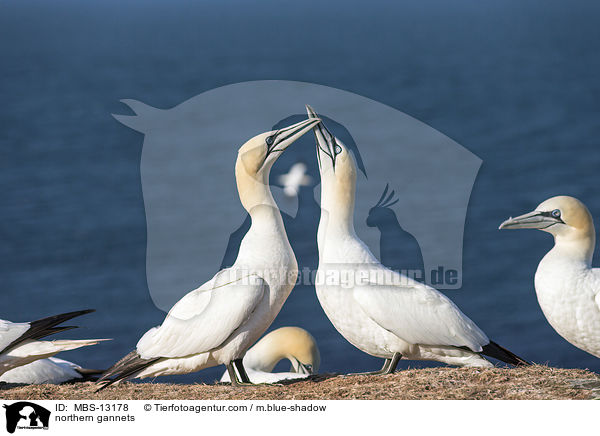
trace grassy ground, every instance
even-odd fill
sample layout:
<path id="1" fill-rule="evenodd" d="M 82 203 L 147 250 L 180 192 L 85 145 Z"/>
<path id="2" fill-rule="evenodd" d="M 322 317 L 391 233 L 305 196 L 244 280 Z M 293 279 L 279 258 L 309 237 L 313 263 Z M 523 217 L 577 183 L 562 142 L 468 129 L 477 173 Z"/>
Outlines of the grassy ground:
<path id="1" fill-rule="evenodd" d="M 384 376 L 316 376 L 310 380 L 299 381 L 282 386 L 276 385 L 264 385 L 236 388 L 229 385 L 205 385 L 201 384 L 185 385 L 154 383 L 126 383 L 108 388 L 95 394 L 96 385 L 90 382 L 58 386 L 50 385 L 29 386 L 0 384 L 0 399 L 31 399 L 78 399 L 119 400 L 125 399 L 232 400 L 254 400 L 273 399 L 277 400 L 330 399 L 524 399 L 591 399 L 600 397 L 600 378 L 597 374 L 584 370 L 554 368 L 536 365 L 532 367 L 511 369 L 439 368 L 407 370 Z"/>

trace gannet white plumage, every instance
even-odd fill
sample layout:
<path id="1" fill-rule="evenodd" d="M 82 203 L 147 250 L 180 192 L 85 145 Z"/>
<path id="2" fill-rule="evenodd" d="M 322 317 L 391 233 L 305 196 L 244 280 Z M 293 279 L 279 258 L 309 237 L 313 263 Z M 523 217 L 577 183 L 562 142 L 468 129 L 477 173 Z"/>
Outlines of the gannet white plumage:
<path id="1" fill-rule="evenodd" d="M 225 363 L 234 385 L 250 384 L 242 363 L 245 352 L 269 327 L 293 288 L 298 274 L 297 261 L 288 240 L 280 212 L 269 189 L 269 172 L 280 153 L 314 126 L 318 121 L 306 120 L 283 129 L 262 133 L 247 141 L 239 150 L 235 168 L 236 182 L 241 203 L 251 218 L 251 226 L 241 242 L 237 258 L 233 266 L 219 271 L 211 280 L 187 294 L 172 307 L 162 324 L 146 332 L 138 342 L 136 349 L 107 370 L 99 381 L 104 387 L 127 378 L 142 378 L 193 372 Z"/>
<path id="2" fill-rule="evenodd" d="M 320 354 L 315 338 L 307 331 L 298 327 L 282 327 L 267 334 L 249 349 L 243 359 L 243 363 L 250 380 L 254 383 L 273 383 L 283 380 L 305 378 L 312 374 L 318 373 L 320 362 Z M 290 372 L 272 373 L 273 369 L 280 361 L 285 359 L 289 360 L 291 364 Z M 221 378 L 221 382 L 229 382 L 230 378 L 227 370 Z"/>
<path id="3" fill-rule="evenodd" d="M 333 136 L 322 122 L 314 127 L 321 180 L 321 215 L 318 232 L 319 265 L 316 286 L 317 296 L 327 316 L 341 335 L 357 348 L 371 355 L 386 359 L 383 368 L 375 373 L 389 373 L 394 371 L 400 358 L 412 360 L 433 360 L 453 365 L 487 367 L 493 366 L 482 354 L 516 365 L 528 363 L 491 341 L 479 327 L 459 310 L 453 302 L 437 290 L 384 267 L 355 233 L 353 221 L 356 177 L 356 164 L 351 153 L 339 139 Z M 315 112 L 307 105 L 308 116 L 317 117 Z"/>
<path id="4" fill-rule="evenodd" d="M 290 169 L 288 173 L 279 176 L 279 181 L 283 186 L 284 194 L 290 197 L 298 196 L 300 186 L 306 186 L 310 185 L 312 178 L 305 173 L 307 168 L 305 164 L 301 162 L 296 162 Z"/>
<path id="5" fill-rule="evenodd" d="M 93 312 L 93 310 L 83 310 L 56 315 L 30 322 L 16 323 L 0 319 L 0 375 L 18 367 L 29 364 L 37 360 L 53 356 L 62 351 L 66 351 L 96 344 L 109 339 L 92 339 L 74 340 L 66 339 L 47 341 L 38 340 L 52 334 L 76 328 L 75 326 L 60 326 L 58 325 L 78 316 Z"/>
<path id="6" fill-rule="evenodd" d="M 600 358 L 600 269 L 591 267 L 595 244 L 595 230 L 592 217 L 586 206 L 576 198 L 567 196 L 557 196 L 544 201 L 531 212 L 505 221 L 500 225 L 500 229 L 538 229 L 552 234 L 554 238 L 554 246 L 543 258 L 539 264 L 534 279 L 536 294 L 541 308 L 550 325 L 566 340 L 577 347 L 595 356 Z"/>
<path id="7" fill-rule="evenodd" d="M 85 369 L 75 363 L 54 357 L 37 360 L 31 363 L 11 369 L 0 376 L 0 382 L 27 384 L 59 384 L 67 382 L 82 381 L 86 381 L 91 379 L 95 376 L 99 375 L 104 371 Z"/>

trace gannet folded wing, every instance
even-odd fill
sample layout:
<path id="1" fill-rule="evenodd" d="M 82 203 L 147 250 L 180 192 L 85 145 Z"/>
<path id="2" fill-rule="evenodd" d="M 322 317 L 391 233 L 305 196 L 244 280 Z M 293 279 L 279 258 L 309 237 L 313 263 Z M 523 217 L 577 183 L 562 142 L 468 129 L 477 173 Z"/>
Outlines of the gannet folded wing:
<path id="1" fill-rule="evenodd" d="M 0 353 L 3 353 L 8 346 L 24 335 L 26 331 L 30 328 L 30 323 L 15 323 L 5 320 L 0 320 Z"/>
<path id="2" fill-rule="evenodd" d="M 21 344 L 15 348 L 11 348 L 7 352 L 0 355 L 0 374 L 22 365 L 26 365 L 39 359 L 47 358 L 58 354 L 59 352 L 73 350 L 81 347 L 95 345 L 99 342 L 111 339 L 84 339 L 82 340 L 67 340 L 37 341 L 31 340 Z"/>
<path id="3" fill-rule="evenodd" d="M 458 308 L 451 300 L 436 290 L 425 285 L 399 286 L 373 284 L 354 287 L 353 294 L 355 299 L 366 314 L 381 327 L 393 333 L 406 342 L 413 344 L 467 347 L 475 352 L 481 352 L 483 346 L 489 343 L 487 336 L 465 315 Z"/>
<path id="4" fill-rule="evenodd" d="M 144 359 L 159 357 L 181 357 L 206 352 L 218 347 L 226 341 L 229 336 L 247 320 L 264 297 L 268 286 L 264 279 L 255 274 L 250 274 L 236 280 L 217 285 L 212 289 L 200 289 L 192 291 L 193 295 L 180 300 L 172 309 L 161 326 L 149 330 L 139 341 L 137 345 L 137 353 Z M 179 306 L 185 305 L 186 299 L 196 299 L 204 306 L 194 314 L 191 307 L 184 308 Z M 194 332 L 193 336 L 185 332 Z"/>
<path id="5" fill-rule="evenodd" d="M 38 360 L 28 364 L 14 368 L 0 376 L 0 381 L 11 383 L 36 384 L 58 384 L 70 381 L 83 380 L 85 375 L 91 372 L 97 375 L 103 371 L 85 370 L 80 366 L 72 362 L 52 357 Z"/>

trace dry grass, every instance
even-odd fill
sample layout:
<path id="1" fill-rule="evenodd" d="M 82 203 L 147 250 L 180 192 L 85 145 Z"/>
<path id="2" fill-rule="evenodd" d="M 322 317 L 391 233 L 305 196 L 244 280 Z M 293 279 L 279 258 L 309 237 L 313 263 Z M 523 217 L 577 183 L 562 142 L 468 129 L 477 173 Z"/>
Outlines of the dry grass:
<path id="1" fill-rule="evenodd" d="M 371 399 L 533 399 L 589 399 L 598 397 L 600 390 L 600 377 L 596 374 L 585 370 L 571 369 L 560 369 L 537 365 L 527 368 L 504 369 L 446 368 L 411 369 L 384 376 L 317 376 L 313 379 L 291 383 L 284 386 L 265 385 L 237 388 L 226 385 L 210 385 L 198 384 L 188 385 L 153 383 L 126 383 L 108 388 L 95 394 L 96 385 L 91 382 L 57 386 L 51 385 L 24 386 L 0 384 L 0 399 L 27 399 L 31 400 L 52 399 L 121 400 L 125 399 L 146 400 L 152 399 L 203 400 L 238 400 Z"/>

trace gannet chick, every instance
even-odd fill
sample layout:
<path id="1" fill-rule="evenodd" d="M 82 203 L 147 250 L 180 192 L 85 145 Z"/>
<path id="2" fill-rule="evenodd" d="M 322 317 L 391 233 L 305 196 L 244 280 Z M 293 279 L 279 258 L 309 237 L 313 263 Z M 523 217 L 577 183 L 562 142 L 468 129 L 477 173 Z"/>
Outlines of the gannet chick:
<path id="1" fill-rule="evenodd" d="M 25 323 L 15 323 L 0 319 L 0 375 L 10 370 L 30 363 L 40 359 L 44 359 L 53 356 L 62 351 L 66 351 L 96 344 L 107 339 L 60 340 L 44 341 L 38 340 L 52 334 L 76 328 L 76 326 L 60 326 L 58 325 L 78 316 L 93 312 L 95 310 L 81 310 L 57 315 Z"/>
<path id="2" fill-rule="evenodd" d="M 542 259 L 535 274 L 535 288 L 539 304 L 550 325 L 566 340 L 577 347 L 595 356 L 600 358 L 600 269 L 591 267 L 595 244 L 595 230 L 592 217 L 585 205 L 577 199 L 569 196 L 557 196 L 544 201 L 531 212 L 505 221 L 500 225 L 499 229 L 537 229 L 553 234 L 555 245 Z"/>
<path id="3" fill-rule="evenodd" d="M 103 370 L 97 370 L 85 369 L 78 365 L 72 362 L 53 357 L 37 360 L 31 363 L 11 369 L 0 376 L 0 382 L 27 384 L 58 384 L 70 382 L 94 380 L 94 376 L 98 376 L 104 372 Z"/>
<path id="4" fill-rule="evenodd" d="M 251 226 L 241 242 L 237 258 L 233 266 L 220 271 L 209 281 L 187 294 L 174 305 L 161 325 L 146 332 L 138 342 L 136 349 L 109 368 L 99 381 L 104 387 L 124 379 L 188 373 L 223 364 L 227 366 L 233 385 L 250 384 L 242 363 L 245 352 L 270 326 L 293 288 L 298 272 L 297 261 L 288 240 L 280 212 L 269 189 L 269 174 L 272 166 L 282 152 L 316 124 L 318 120 L 306 120 L 288 127 L 260 134 L 247 141 L 239 150 L 235 168 L 236 182 L 241 203 L 251 218 Z"/>
<path id="5" fill-rule="evenodd" d="M 305 164 L 301 162 L 297 162 L 292 166 L 287 174 L 283 174 L 279 176 L 279 181 L 283 186 L 284 194 L 290 197 L 298 196 L 300 186 L 309 186 L 313 179 L 305 173 L 307 168 Z"/>
<path id="6" fill-rule="evenodd" d="M 318 372 L 320 361 L 320 354 L 316 341 L 310 333 L 300 327 L 282 327 L 267 334 L 251 348 L 247 352 L 242 362 L 252 383 L 273 383 L 288 379 L 301 379 Z M 275 366 L 283 359 L 289 360 L 291 364 L 290 372 L 272 373 Z M 220 382 L 229 382 L 230 378 L 228 372 L 224 372 Z"/>
<path id="7" fill-rule="evenodd" d="M 321 215 L 317 236 L 319 256 L 316 290 L 319 301 L 330 320 L 341 335 L 356 347 L 370 355 L 386 359 L 383 368 L 375 373 L 389 373 L 394 371 L 400 358 L 412 360 L 432 360 L 459 366 L 492 367 L 491 363 L 481 355 L 486 355 L 514 365 L 527 364 L 524 360 L 493 342 L 444 295 L 433 288 L 384 267 L 355 233 L 353 221 L 356 177 L 356 164 L 350 151 L 339 139 L 333 136 L 321 121 L 314 129 L 321 180 Z M 317 117 L 316 113 L 307 105 L 308 116 Z"/>

